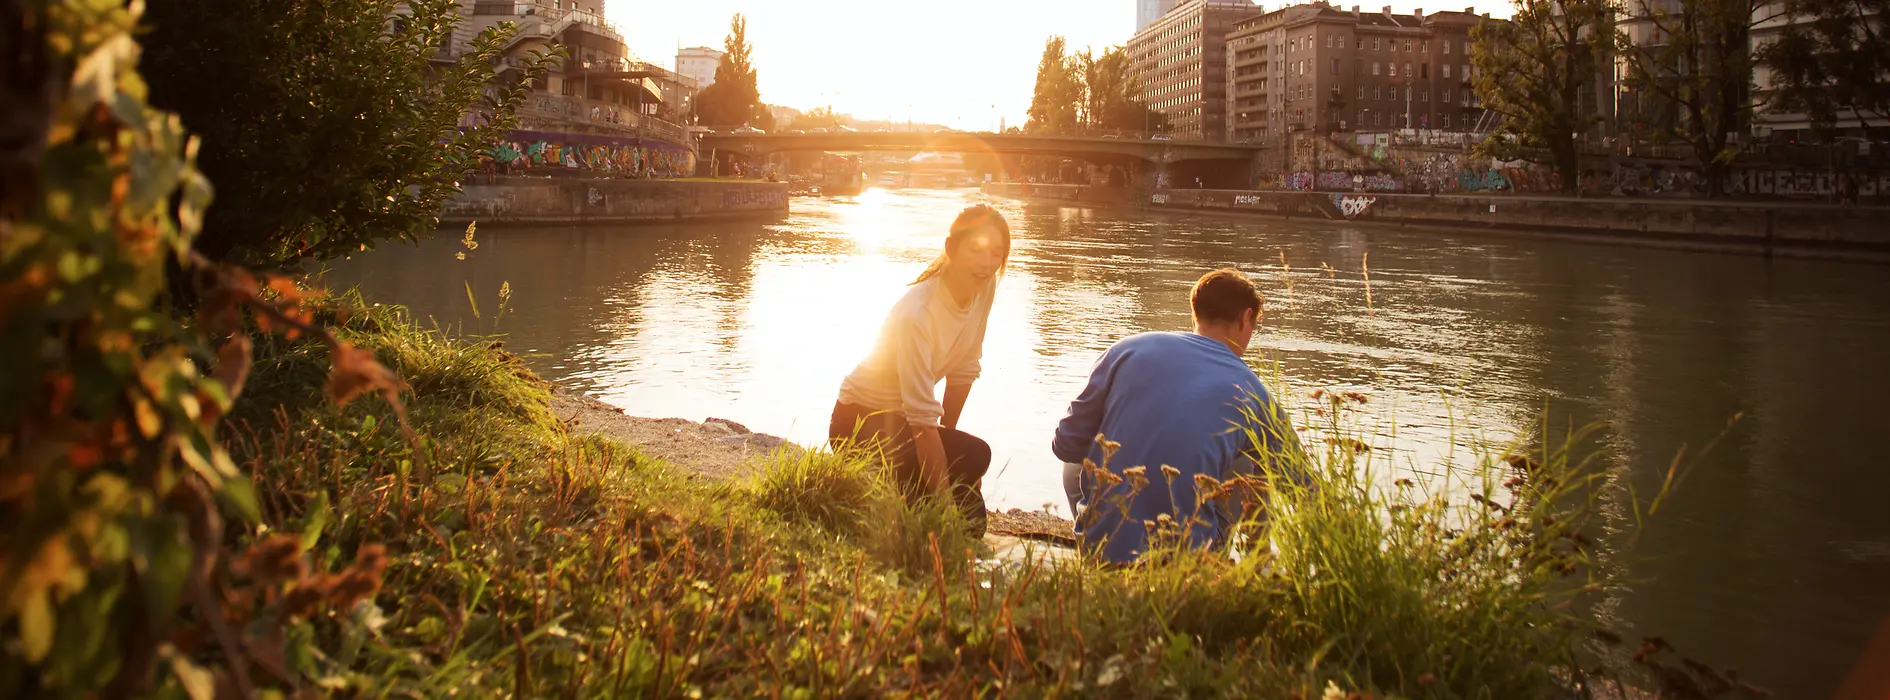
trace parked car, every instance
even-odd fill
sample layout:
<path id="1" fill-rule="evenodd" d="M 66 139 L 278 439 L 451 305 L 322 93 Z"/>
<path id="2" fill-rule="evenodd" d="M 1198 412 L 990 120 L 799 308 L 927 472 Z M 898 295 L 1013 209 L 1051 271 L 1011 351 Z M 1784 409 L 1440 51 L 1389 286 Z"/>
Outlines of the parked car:
<path id="1" fill-rule="evenodd" d="M 943 134 L 956 133 L 956 130 L 949 128 L 942 128 L 934 131 L 935 134 Z"/>
<path id="2" fill-rule="evenodd" d="M 794 129 L 782 133 L 796 135 L 801 135 L 806 133 L 802 130 Z"/>
<path id="3" fill-rule="evenodd" d="M 1151 136 L 1150 139 L 1153 140 L 1168 141 L 1173 139 L 1167 134 L 1163 133 L 1159 133 Z"/>
<path id="4" fill-rule="evenodd" d="M 765 134 L 765 131 L 748 125 L 744 125 L 733 130 L 732 133 L 739 134 Z"/>
<path id="5" fill-rule="evenodd" d="M 844 125 L 840 125 L 833 127 L 832 132 L 835 133 L 857 133 L 857 130 Z"/>
<path id="6" fill-rule="evenodd" d="M 828 129 L 824 128 L 815 128 L 808 131 L 808 133 L 817 134 L 824 134 L 828 133 Z"/>

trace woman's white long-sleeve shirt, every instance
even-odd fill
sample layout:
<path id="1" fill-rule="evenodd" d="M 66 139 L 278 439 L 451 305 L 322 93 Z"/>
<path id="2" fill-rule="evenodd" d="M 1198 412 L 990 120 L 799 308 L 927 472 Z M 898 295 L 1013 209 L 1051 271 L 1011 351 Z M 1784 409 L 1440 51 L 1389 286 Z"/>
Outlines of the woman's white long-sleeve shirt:
<path id="1" fill-rule="evenodd" d="M 944 410 L 935 389 L 941 378 L 956 383 L 970 382 L 980 376 L 982 345 L 995 291 L 995 280 L 985 286 L 967 306 L 959 306 L 943 280 L 941 274 L 911 286 L 903 297 L 892 307 L 871 352 L 841 384 L 839 400 L 878 411 L 902 412 L 911 425 L 940 426 Z"/>

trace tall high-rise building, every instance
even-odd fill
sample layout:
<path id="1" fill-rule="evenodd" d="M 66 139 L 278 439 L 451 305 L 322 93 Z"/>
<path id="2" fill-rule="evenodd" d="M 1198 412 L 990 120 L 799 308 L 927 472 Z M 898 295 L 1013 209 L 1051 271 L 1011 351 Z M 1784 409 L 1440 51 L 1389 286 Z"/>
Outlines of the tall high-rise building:
<path id="1" fill-rule="evenodd" d="M 715 82 L 715 74 L 725 54 L 721 51 L 705 47 L 693 47 L 679 50 L 676 59 L 676 72 L 695 80 L 698 89 L 705 89 Z"/>
<path id="2" fill-rule="evenodd" d="M 1173 9 L 1181 0 L 1137 0 L 1135 31 L 1139 33 Z"/>
<path id="3" fill-rule="evenodd" d="M 1262 9 L 1248 0 L 1185 0 L 1131 38 L 1127 50 L 1140 80 L 1143 100 L 1153 109 L 1165 115 L 1176 139 L 1221 140 L 1225 137 L 1226 64 L 1223 48 L 1226 35 L 1236 22 L 1260 14 Z"/>
<path id="4" fill-rule="evenodd" d="M 1482 112 L 1471 87 L 1470 31 L 1479 23 L 1493 21 L 1470 10 L 1395 15 L 1388 6 L 1379 12 L 1343 11 L 1322 2 L 1286 7 L 1241 21 L 1226 37 L 1226 132 L 1231 141 L 1274 141 L 1297 129 L 1321 132 L 1403 129 L 1470 130 Z"/>

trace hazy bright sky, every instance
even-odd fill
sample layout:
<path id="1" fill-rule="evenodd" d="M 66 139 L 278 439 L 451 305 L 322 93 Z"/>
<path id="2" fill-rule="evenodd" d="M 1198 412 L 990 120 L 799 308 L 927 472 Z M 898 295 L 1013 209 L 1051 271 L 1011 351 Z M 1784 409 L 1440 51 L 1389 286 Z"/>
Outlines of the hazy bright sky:
<path id="1" fill-rule="evenodd" d="M 1064 35 L 1073 49 L 1125 44 L 1134 31 L 1134 0 L 949 0 L 921 3 L 896 0 L 607 0 L 607 16 L 625 31 L 632 51 L 641 58 L 673 69 L 676 47 L 707 46 L 721 50 L 732 14 L 745 14 L 763 101 L 805 110 L 826 104 L 862 119 L 909 119 L 977 130 L 995 128 L 1001 115 L 1009 125 L 1021 124 L 1031 97 L 1036 66 L 1048 35 Z M 1393 2 L 1394 11 L 1461 9 L 1467 4 L 1501 17 L 1510 14 L 1507 0 L 1467 0 L 1452 7 L 1418 1 Z"/>

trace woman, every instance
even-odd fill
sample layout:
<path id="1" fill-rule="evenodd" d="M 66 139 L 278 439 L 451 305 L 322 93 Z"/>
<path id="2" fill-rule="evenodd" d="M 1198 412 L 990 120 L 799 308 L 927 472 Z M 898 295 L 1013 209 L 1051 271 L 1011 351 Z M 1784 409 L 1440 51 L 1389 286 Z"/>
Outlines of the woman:
<path id="1" fill-rule="evenodd" d="M 1010 236 L 1008 224 L 996 210 L 982 204 L 963 210 L 953 222 L 943 252 L 918 277 L 892 309 L 870 354 L 842 383 L 830 423 L 830 441 L 837 447 L 850 442 L 881 446 L 907 501 L 948 491 L 976 533 L 982 534 L 986 517 L 980 484 L 992 457 L 987 442 L 955 429 L 973 382 L 979 375 L 983 338 L 997 283 L 1009 256 Z M 947 384 L 942 402 L 936 397 L 936 386 L 942 378 Z"/>

